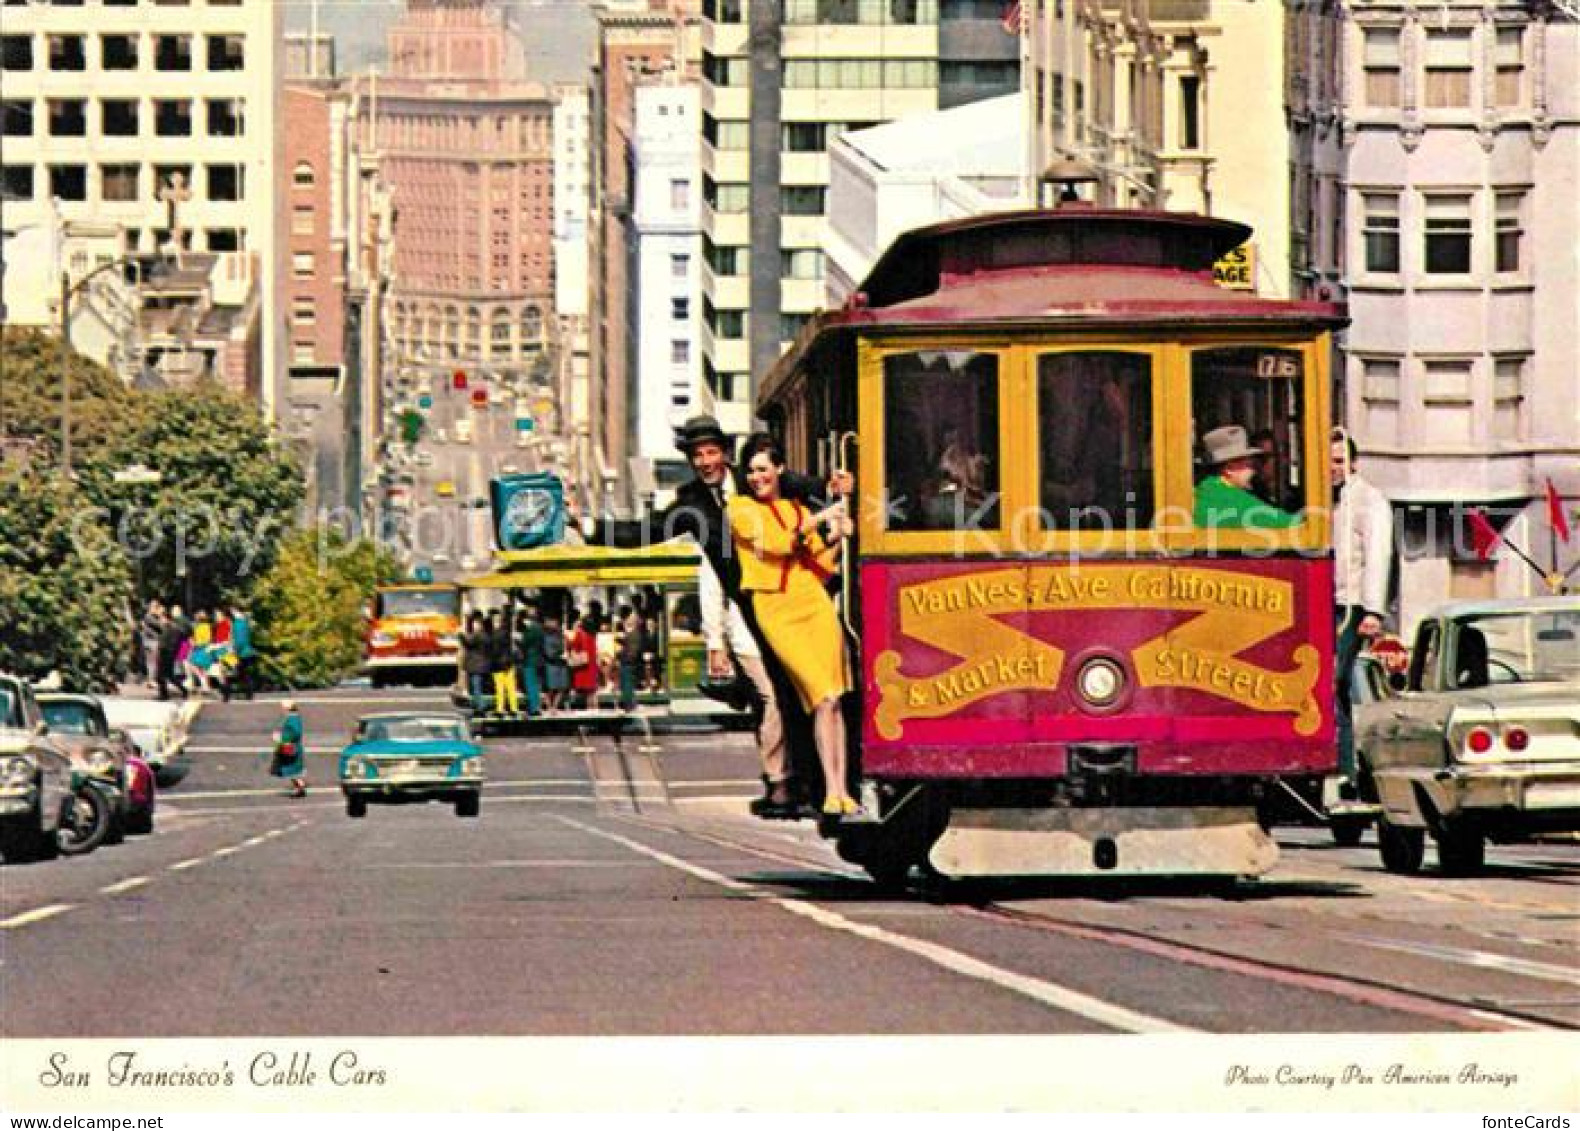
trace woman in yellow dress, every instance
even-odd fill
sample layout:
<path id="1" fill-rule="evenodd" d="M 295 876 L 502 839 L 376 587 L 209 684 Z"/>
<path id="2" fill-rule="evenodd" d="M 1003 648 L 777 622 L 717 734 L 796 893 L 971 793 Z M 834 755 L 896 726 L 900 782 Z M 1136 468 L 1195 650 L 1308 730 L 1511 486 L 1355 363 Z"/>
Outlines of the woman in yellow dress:
<path id="1" fill-rule="evenodd" d="M 812 516 L 800 501 L 782 499 L 778 486 L 786 461 L 773 437 L 760 433 L 747 438 L 740 455 L 751 497 L 739 494 L 730 497 L 726 509 L 734 545 L 740 555 L 742 592 L 749 594 L 762 635 L 786 670 L 806 710 L 813 715 L 815 738 L 827 790 L 821 812 L 831 816 L 860 816 L 860 806 L 848 793 L 845 727 L 839 699 L 851 689 L 844 639 L 832 599 L 823 584 L 832 575 L 841 541 L 850 529 L 842 502 Z M 828 542 L 817 532 L 823 522 L 832 524 Z"/>

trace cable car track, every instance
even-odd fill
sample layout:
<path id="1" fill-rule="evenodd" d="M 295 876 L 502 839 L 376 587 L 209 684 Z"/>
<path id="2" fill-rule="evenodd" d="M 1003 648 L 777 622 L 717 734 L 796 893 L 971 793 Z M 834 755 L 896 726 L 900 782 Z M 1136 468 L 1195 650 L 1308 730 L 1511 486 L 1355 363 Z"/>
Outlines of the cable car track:
<path id="1" fill-rule="evenodd" d="M 971 891 L 971 885 L 944 881 L 942 887 L 925 881 L 906 884 L 907 889 L 944 911 L 993 923 L 1120 947 L 1161 959 L 1345 999 L 1358 1004 L 1428 1018 L 1476 1031 L 1537 1030 L 1575 1031 L 1580 1026 L 1496 1002 L 1477 1003 L 1417 989 L 1400 988 L 1372 978 L 1321 973 L 1282 962 L 1243 956 L 1202 944 L 1182 942 L 1162 934 L 1131 928 L 1083 924 L 1042 911 L 1030 911 L 991 901 L 974 903 L 949 897 L 951 887 L 959 894 Z M 815 858 L 812 853 L 792 851 L 792 846 L 766 846 L 714 828 L 699 828 L 694 821 L 659 821 L 632 814 L 619 814 L 619 820 L 666 831 L 775 862 L 802 867 L 864 884 L 872 883 L 862 871 Z M 1542 999 L 1541 1004 L 1573 1004 L 1565 999 Z"/>

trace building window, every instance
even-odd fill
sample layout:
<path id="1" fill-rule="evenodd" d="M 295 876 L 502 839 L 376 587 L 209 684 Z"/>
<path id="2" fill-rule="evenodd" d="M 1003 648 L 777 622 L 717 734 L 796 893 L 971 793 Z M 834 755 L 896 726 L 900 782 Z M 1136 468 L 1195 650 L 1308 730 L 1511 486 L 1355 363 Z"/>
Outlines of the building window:
<path id="1" fill-rule="evenodd" d="M 744 310 L 725 309 L 715 311 L 713 330 L 719 339 L 737 340 L 742 339 L 746 336 L 746 314 Z"/>
<path id="2" fill-rule="evenodd" d="M 785 342 L 793 342 L 811 319 L 811 314 L 806 312 L 780 312 L 780 341 Z"/>
<path id="3" fill-rule="evenodd" d="M 687 279 L 689 272 L 690 255 L 686 253 L 672 253 L 670 257 L 671 269 L 671 277 L 675 279 Z"/>
<path id="4" fill-rule="evenodd" d="M 1522 211 L 1525 198 L 1525 192 L 1500 192 L 1496 194 L 1495 237 L 1495 269 L 1500 273 L 1518 272 L 1521 267 L 1521 248 L 1523 237 Z"/>
<path id="5" fill-rule="evenodd" d="M 1200 93 L 1201 81 L 1199 76 L 1193 74 L 1180 76 L 1180 114 L 1179 147 L 1185 150 L 1195 150 L 1200 148 Z"/>
<path id="6" fill-rule="evenodd" d="M 1376 441 L 1387 443 L 1398 442 L 1401 363 L 1398 359 L 1380 359 L 1368 358 L 1361 360 L 1361 392 L 1365 408 L 1367 433 Z"/>
<path id="7" fill-rule="evenodd" d="M 673 210 L 684 210 L 690 208 L 691 182 L 688 178 L 672 178 L 670 182 L 670 205 Z"/>
<path id="8" fill-rule="evenodd" d="M 315 344 L 309 341 L 292 341 L 292 365 L 312 365 L 316 363 Z"/>
<path id="9" fill-rule="evenodd" d="M 208 192 L 208 199 L 212 201 L 240 201 L 244 194 L 244 166 L 229 164 L 207 166 Z"/>
<path id="10" fill-rule="evenodd" d="M 243 135 L 244 129 L 243 101 L 239 99 L 210 99 L 206 102 L 208 135 L 212 137 L 238 137 Z"/>
<path id="11" fill-rule="evenodd" d="M 293 187 L 309 189 L 314 187 L 316 180 L 314 169 L 310 163 L 304 161 L 299 163 L 294 167 L 293 176 Z"/>
<path id="12" fill-rule="evenodd" d="M 245 68 L 244 36 L 235 34 L 224 34 L 207 36 L 207 69 L 211 72 L 239 71 Z"/>
<path id="13" fill-rule="evenodd" d="M 671 363 L 675 365 L 689 365 L 691 357 L 691 344 L 689 340 L 681 339 L 673 339 L 671 343 Z"/>
<path id="14" fill-rule="evenodd" d="M 675 297 L 671 299 L 671 315 L 673 320 L 683 320 L 689 318 L 689 297 Z"/>
<path id="15" fill-rule="evenodd" d="M 155 49 L 154 62 L 156 70 L 167 72 L 183 72 L 192 70 L 191 37 L 186 35 L 162 35 L 155 37 Z"/>
<path id="16" fill-rule="evenodd" d="M 0 199 L 11 200 L 32 200 L 34 196 L 34 168 L 30 165 L 4 165 L 0 170 Z"/>
<path id="17" fill-rule="evenodd" d="M 1471 32 L 1467 29 L 1428 29 L 1426 33 L 1424 105 L 1430 108 L 1465 108 L 1471 105 L 1471 82 L 1473 70 Z"/>
<path id="18" fill-rule="evenodd" d="M 1363 65 L 1365 77 L 1365 103 L 1372 107 L 1398 107 L 1401 102 L 1400 34 L 1399 28 L 1368 28 L 1363 30 Z"/>
<path id="19" fill-rule="evenodd" d="M 291 234 L 297 236 L 310 236 L 314 234 L 315 228 L 315 209 L 311 206 L 302 206 L 298 205 L 293 208 Z"/>
<path id="20" fill-rule="evenodd" d="M 1516 442 L 1524 439 L 1523 407 L 1525 399 L 1525 381 L 1526 359 L 1522 357 L 1502 357 L 1494 359 L 1494 388 L 1493 437 L 1495 441 Z"/>
<path id="21" fill-rule="evenodd" d="M 184 100 L 155 101 L 155 133 L 162 137 L 187 136 L 192 135 L 192 107 L 190 101 Z"/>
<path id="22" fill-rule="evenodd" d="M 135 137 L 139 132 L 139 122 L 138 101 L 130 99 L 105 99 L 100 104 L 102 133 L 106 136 Z"/>
<path id="23" fill-rule="evenodd" d="M 1398 193 L 1362 193 L 1364 258 L 1365 270 L 1370 273 L 1383 274 L 1396 274 L 1400 269 L 1400 226 Z"/>
<path id="24" fill-rule="evenodd" d="M 781 276 L 785 278 L 815 280 L 824 278 L 824 253 L 817 249 L 781 250 Z"/>
<path id="25" fill-rule="evenodd" d="M 308 279 L 313 278 L 316 266 L 314 252 L 295 252 L 292 256 L 292 265 L 293 277 L 300 279 Z"/>
<path id="26" fill-rule="evenodd" d="M 1496 65 L 1495 96 L 1497 105 L 1507 107 L 1520 105 L 1523 97 L 1523 29 L 1519 27 L 1498 27 L 1496 33 L 1495 60 Z"/>
<path id="27" fill-rule="evenodd" d="M 717 183 L 710 176 L 704 175 L 703 182 L 703 194 L 705 203 L 717 213 L 739 213 L 748 211 L 750 206 L 750 190 L 748 185 L 743 183 Z"/>
<path id="28" fill-rule="evenodd" d="M 781 212 L 786 215 L 821 216 L 826 212 L 826 188 L 819 186 L 786 186 L 781 188 Z"/>
<path id="29" fill-rule="evenodd" d="M 80 202 L 87 200 L 87 178 L 86 167 L 82 165 L 53 165 L 49 167 L 50 179 L 50 194 L 64 201 Z"/>
<path id="30" fill-rule="evenodd" d="M 1424 270 L 1429 274 L 1469 274 L 1472 262 L 1472 234 L 1471 197 L 1467 195 L 1426 196 L 1423 252 Z"/>
<path id="31" fill-rule="evenodd" d="M 0 38 L 0 69 L 8 71 L 30 71 L 33 67 L 32 37 L 28 35 L 6 35 Z"/>
<path id="32" fill-rule="evenodd" d="M 140 186 L 140 166 L 136 164 L 108 164 L 101 167 L 101 198 L 108 202 L 129 202 L 139 200 Z"/>
<path id="33" fill-rule="evenodd" d="M 51 71 L 68 71 L 79 72 L 86 70 L 86 59 L 83 36 L 77 35 L 52 35 L 48 37 L 49 63 Z"/>
<path id="34" fill-rule="evenodd" d="M 134 35 L 106 35 L 101 38 L 101 50 L 102 68 L 106 71 L 136 70 L 139 62 L 138 37 Z"/>
<path id="35" fill-rule="evenodd" d="M 241 250 L 241 231 L 231 228 L 211 228 L 206 230 L 207 249 L 212 252 L 235 252 Z"/>
<path id="36" fill-rule="evenodd" d="M 34 133 L 33 125 L 34 116 L 32 100 L 9 100 L 0 101 L 0 136 L 15 137 L 30 136 Z"/>
<path id="37" fill-rule="evenodd" d="M 824 152 L 827 147 L 827 127 L 825 123 L 805 122 L 784 123 L 781 128 L 781 148 L 789 152 Z"/>

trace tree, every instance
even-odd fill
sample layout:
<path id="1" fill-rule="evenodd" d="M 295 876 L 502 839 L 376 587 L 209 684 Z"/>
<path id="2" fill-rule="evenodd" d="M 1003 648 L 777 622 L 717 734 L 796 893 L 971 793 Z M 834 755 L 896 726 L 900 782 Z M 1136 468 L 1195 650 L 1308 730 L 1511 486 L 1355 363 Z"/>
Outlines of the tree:
<path id="1" fill-rule="evenodd" d="M 204 607 L 243 591 L 272 564 L 281 539 L 294 527 L 305 490 L 303 475 L 294 455 L 279 444 L 253 402 L 210 381 L 187 389 L 139 395 L 124 427 L 79 471 L 86 492 L 116 515 L 117 528 L 128 532 L 122 542 L 135 545 L 146 587 L 190 606 Z M 144 499 L 133 496 L 112 478 L 116 470 L 140 463 L 160 473 L 159 486 Z"/>
<path id="2" fill-rule="evenodd" d="M 59 339 L 35 328 L 5 327 L 0 328 L 0 434 L 35 439 L 39 444 L 37 460 L 53 466 L 59 459 L 62 352 Z M 71 351 L 67 356 L 71 378 L 71 414 L 73 462 L 93 457 L 124 424 L 136 397 L 115 374 L 90 359 Z"/>
<path id="3" fill-rule="evenodd" d="M 271 569 L 257 582 L 252 605 L 258 628 L 257 638 L 265 678 L 292 688 L 331 686 L 354 671 L 361 660 L 364 608 L 377 585 L 399 579 L 403 571 L 394 556 L 367 539 L 351 541 L 330 528 L 321 527 L 294 532 L 284 542 Z"/>
<path id="4" fill-rule="evenodd" d="M 34 680 L 57 670 L 68 688 L 98 691 L 112 691 L 130 667 L 133 638 L 133 584 L 127 560 L 117 547 L 101 512 L 71 483 L 56 475 L 0 468 L 0 653 L 0 667 Z"/>

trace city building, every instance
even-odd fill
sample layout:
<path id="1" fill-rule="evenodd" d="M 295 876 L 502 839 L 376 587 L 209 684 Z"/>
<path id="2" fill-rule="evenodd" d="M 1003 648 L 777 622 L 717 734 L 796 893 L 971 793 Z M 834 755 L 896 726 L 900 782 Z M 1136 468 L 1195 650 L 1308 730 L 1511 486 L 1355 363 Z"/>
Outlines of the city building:
<path id="1" fill-rule="evenodd" d="M 554 233 L 555 331 L 553 387 L 541 400 L 544 411 L 534 411 L 540 465 L 558 471 L 580 511 L 598 482 L 598 471 L 591 457 L 589 324 L 592 176 L 591 94 L 585 85 L 563 84 L 556 87 L 553 126 L 554 168 Z"/>
<path id="2" fill-rule="evenodd" d="M 703 5 L 703 378 L 728 429 L 748 430 L 755 382 L 825 300 L 823 237 L 829 179 L 829 147 L 842 132 L 1017 89 L 1016 35 L 1002 23 L 1005 8 L 934 0 L 788 0 L 781 4 L 710 0 Z"/>
<path id="3" fill-rule="evenodd" d="M 588 488 L 601 510 L 628 514 L 636 504 L 631 492 L 629 460 L 637 428 L 629 329 L 630 239 L 635 88 L 648 82 L 694 77 L 700 50 L 696 10 L 689 0 L 619 0 L 598 8 L 598 47 L 592 75 L 592 202 L 590 216 L 589 368 L 591 376 L 583 466 Z"/>
<path id="4" fill-rule="evenodd" d="M 628 323 L 632 330 L 634 413 L 637 427 L 634 454 L 651 478 L 658 506 L 666 504 L 676 486 L 690 477 L 689 467 L 674 443 L 675 429 L 689 416 L 712 407 L 702 396 L 698 339 L 700 326 L 701 204 L 697 187 L 701 145 L 699 89 L 695 83 L 661 83 L 635 88 L 633 155 L 634 167 L 631 231 L 631 259 L 635 275 L 631 289 Z"/>
<path id="5" fill-rule="evenodd" d="M 221 266 L 222 289 L 242 278 L 257 286 L 262 356 L 249 390 L 272 416 L 284 373 L 284 318 L 276 303 L 280 209 L 280 78 L 283 5 L 226 1 L 189 2 L 6 4 L 0 35 L 0 185 L 8 230 L 46 222 L 54 200 L 65 224 L 83 221 L 118 225 L 124 234 L 120 254 L 133 257 L 162 251 L 248 257 L 252 263 Z M 63 267 L 74 285 L 79 280 L 68 261 Z"/>
<path id="6" fill-rule="evenodd" d="M 1055 4 L 1025 5 L 1022 71 L 1029 120 L 1027 172 L 1029 193 L 1050 164 L 1071 159 L 1084 163 L 1098 178 L 1091 197 L 1099 203 L 1201 213 L 1239 220 L 1254 229 L 1237 285 L 1279 299 L 1298 292 L 1293 275 L 1304 265 L 1291 241 L 1292 168 L 1297 137 L 1285 121 L 1287 82 L 1284 6 L 1218 0 L 1063 0 Z"/>
<path id="7" fill-rule="evenodd" d="M 1342 295 L 1354 320 L 1346 336 L 1335 409 L 1359 442 L 1362 469 L 1395 504 L 1401 536 L 1399 612 L 1406 628 L 1442 599 L 1543 591 L 1539 577 L 1510 551 L 1482 563 L 1465 529 L 1464 507 L 1483 506 L 1507 537 L 1547 570 L 1555 559 L 1563 570 L 1580 558 L 1580 539 L 1557 545 L 1547 519 L 1546 484 L 1551 481 L 1573 514 L 1580 491 L 1580 132 L 1580 10 L 1508 0 L 1487 4 L 1449 0 L 1428 9 L 1401 3 L 1291 3 L 1292 129 L 1300 140 L 1292 223 L 1296 245 L 1312 249 L 1303 279 L 1308 290 Z"/>
<path id="8" fill-rule="evenodd" d="M 869 129 L 844 132 L 829 148 L 828 223 L 824 242 L 827 307 L 841 306 L 896 237 L 907 230 L 959 217 L 1026 207 L 1032 202 L 1026 192 L 1023 95 L 1015 93 L 900 119 Z"/>
<path id="9" fill-rule="evenodd" d="M 554 303 L 553 226 L 554 219 L 553 98 L 548 88 L 527 79 L 523 53 L 498 4 L 483 0 L 408 0 L 408 8 L 389 33 L 390 72 L 367 86 L 368 113 L 377 126 L 374 150 L 399 218 L 388 329 L 396 367 L 462 368 L 511 377 L 545 372 Z"/>
<path id="10" fill-rule="evenodd" d="M 553 254 L 556 313 L 562 316 L 585 316 L 588 308 L 588 220 L 591 203 L 590 96 L 586 86 L 564 84 L 554 89 L 553 135 Z"/>

